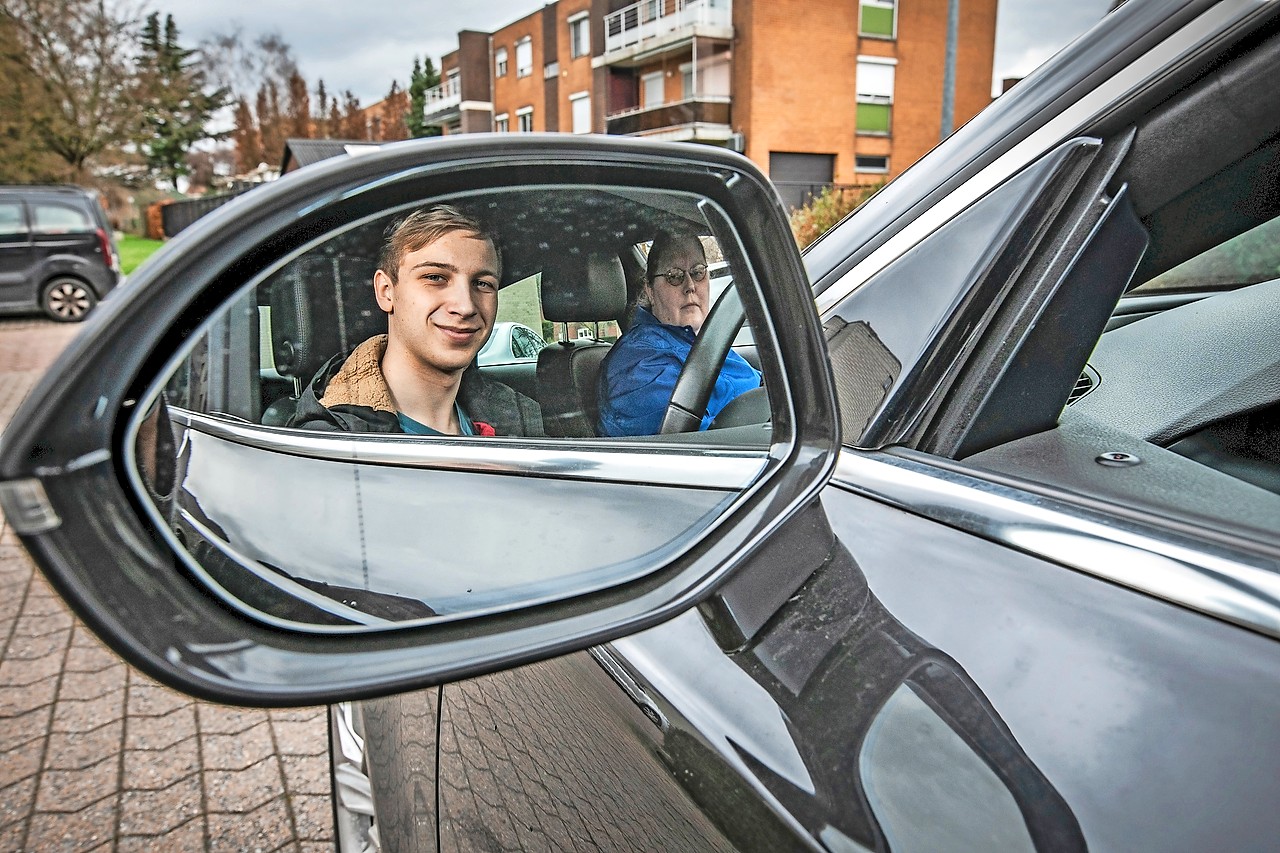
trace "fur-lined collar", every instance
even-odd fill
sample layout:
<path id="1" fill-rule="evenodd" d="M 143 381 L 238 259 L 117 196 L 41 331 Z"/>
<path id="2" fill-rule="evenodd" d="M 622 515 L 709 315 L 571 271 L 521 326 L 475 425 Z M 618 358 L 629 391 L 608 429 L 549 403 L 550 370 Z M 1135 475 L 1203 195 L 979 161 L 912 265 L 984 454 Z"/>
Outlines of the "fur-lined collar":
<path id="1" fill-rule="evenodd" d="M 320 401 L 326 408 L 338 405 L 357 405 L 395 413 L 397 409 L 380 367 L 380 363 L 387 347 L 387 335 L 383 334 L 369 338 L 358 346 L 345 361 L 340 369 L 330 380 Z"/>

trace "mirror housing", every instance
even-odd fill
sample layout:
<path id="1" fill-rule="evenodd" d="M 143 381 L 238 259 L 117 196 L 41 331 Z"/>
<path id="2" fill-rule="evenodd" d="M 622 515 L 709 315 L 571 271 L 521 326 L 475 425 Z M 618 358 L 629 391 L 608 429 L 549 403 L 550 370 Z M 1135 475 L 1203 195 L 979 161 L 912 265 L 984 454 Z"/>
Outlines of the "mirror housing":
<path id="1" fill-rule="evenodd" d="M 784 212 L 769 181 L 744 157 L 709 147 L 608 138 L 470 136 L 392 144 L 375 153 L 312 166 L 232 201 L 186 230 L 103 305 L 14 416 L 0 449 L 0 506 L 55 588 L 106 643 L 156 680 L 205 699 L 241 705 L 301 705 L 371 697 L 455 680 L 581 649 L 652 626 L 708 598 L 764 540 L 814 498 L 832 470 L 839 441 L 834 392 L 812 295 Z M 186 345 L 220 309 L 284 261 L 335 228 L 420 199 L 491 187 L 579 184 L 696 193 L 722 214 L 759 286 L 742 293 L 770 392 L 773 439 L 760 477 L 700 537 L 675 553 L 661 553 L 642 575 L 606 588 L 495 612 L 377 630 L 292 630 L 253 618 L 214 595 L 195 577 L 129 477 L 137 415 Z M 558 453 L 565 444 L 529 438 L 523 445 L 533 452 Z"/>

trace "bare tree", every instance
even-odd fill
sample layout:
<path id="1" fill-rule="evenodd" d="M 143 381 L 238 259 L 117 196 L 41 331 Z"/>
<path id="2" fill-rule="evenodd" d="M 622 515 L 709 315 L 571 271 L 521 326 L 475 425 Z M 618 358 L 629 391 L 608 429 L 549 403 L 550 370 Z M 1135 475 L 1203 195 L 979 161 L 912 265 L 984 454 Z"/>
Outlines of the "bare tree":
<path id="1" fill-rule="evenodd" d="M 66 163 L 73 179 L 82 181 L 88 178 L 87 161 L 106 150 L 127 143 L 138 120 L 138 106 L 133 94 L 135 32 L 138 18 L 136 9 L 105 0 L 5 0 L 0 9 L 13 36 L 15 49 L 5 59 L 21 68 L 35 90 L 27 100 L 31 130 L 54 153 Z"/>

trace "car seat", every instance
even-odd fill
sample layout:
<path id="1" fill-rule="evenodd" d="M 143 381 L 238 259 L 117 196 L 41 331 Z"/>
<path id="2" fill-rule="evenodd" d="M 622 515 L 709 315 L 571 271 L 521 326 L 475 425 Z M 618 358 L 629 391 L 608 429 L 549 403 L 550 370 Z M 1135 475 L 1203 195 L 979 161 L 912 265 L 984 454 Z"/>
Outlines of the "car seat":
<path id="1" fill-rule="evenodd" d="M 298 396 L 322 365 L 335 354 L 348 352 L 369 337 L 387 332 L 386 314 L 377 306 L 372 285 L 372 276 L 376 263 L 371 257 L 332 253 L 301 257 L 275 277 L 270 286 L 271 342 L 276 372 L 293 382 L 293 393 L 270 404 L 263 413 L 262 424 L 283 426 L 295 409 Z"/>
<path id="2" fill-rule="evenodd" d="M 546 346 L 539 354 L 537 365 L 537 386 L 546 435 L 553 437 L 578 438 L 595 437 L 598 418 L 597 382 L 603 361 L 611 345 L 594 339 L 564 340 Z M 627 287 L 623 266 L 617 254 L 594 252 L 586 254 L 557 256 L 544 266 L 541 279 L 541 299 L 544 318 L 554 323 L 591 323 L 621 319 L 627 310 Z"/>

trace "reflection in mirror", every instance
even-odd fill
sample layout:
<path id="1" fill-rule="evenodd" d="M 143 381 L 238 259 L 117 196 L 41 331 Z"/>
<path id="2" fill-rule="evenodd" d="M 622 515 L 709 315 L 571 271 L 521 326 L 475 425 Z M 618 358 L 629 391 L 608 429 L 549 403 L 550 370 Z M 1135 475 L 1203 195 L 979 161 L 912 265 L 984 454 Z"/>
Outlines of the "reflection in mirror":
<path id="1" fill-rule="evenodd" d="M 214 316 L 176 359 L 134 425 L 137 482 L 193 571 L 228 601 L 266 620 L 297 626 L 373 626 L 512 609 L 593 591 L 640 578 L 684 551 L 762 474 L 774 436 L 754 338 L 745 324 L 724 330 L 734 345 L 715 365 L 681 368 L 716 294 L 735 287 L 759 287 L 736 237 L 714 203 L 686 193 L 611 187 L 537 187 L 425 199 L 340 228 L 299 250 L 246 287 Z M 708 390 L 708 409 L 699 430 L 654 436 L 681 372 Z M 606 411 L 627 411 L 631 430 L 601 430 Z M 665 243 L 661 269 L 650 270 L 648 248 Z"/>

